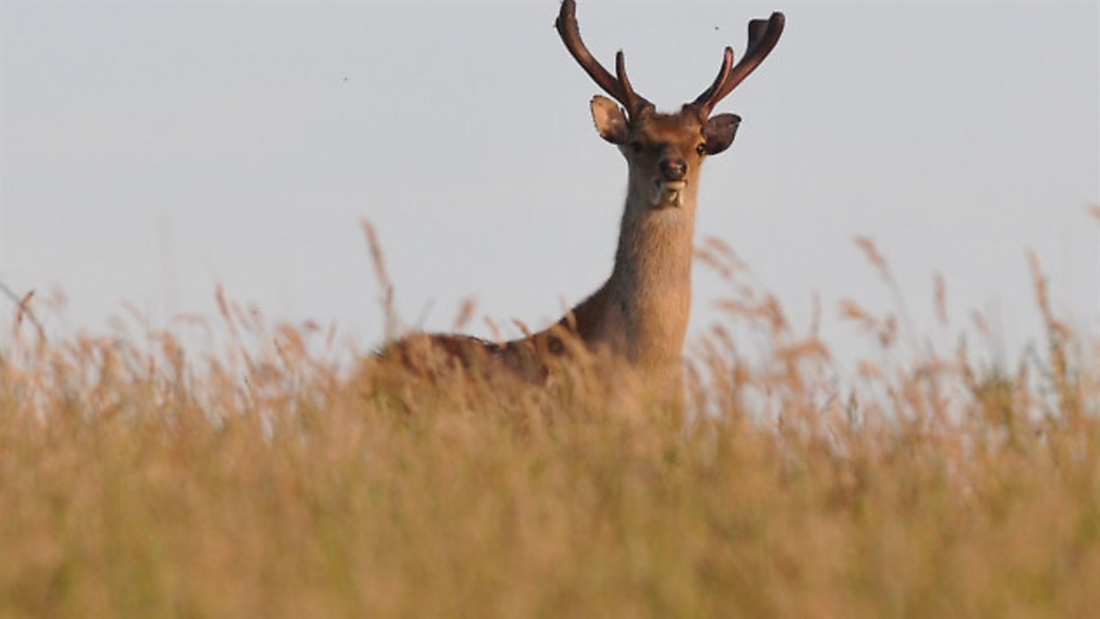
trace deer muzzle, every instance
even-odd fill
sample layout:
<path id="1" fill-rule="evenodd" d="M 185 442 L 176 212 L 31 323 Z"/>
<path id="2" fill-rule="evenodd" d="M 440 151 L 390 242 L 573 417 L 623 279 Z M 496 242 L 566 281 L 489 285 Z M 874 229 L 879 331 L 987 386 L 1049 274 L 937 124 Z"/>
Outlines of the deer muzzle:
<path id="1" fill-rule="evenodd" d="M 657 179 L 654 182 L 654 190 L 651 196 L 651 205 L 654 207 L 662 207 L 667 206 L 682 207 L 684 199 L 684 193 L 688 182 L 682 180 L 672 181 Z"/>

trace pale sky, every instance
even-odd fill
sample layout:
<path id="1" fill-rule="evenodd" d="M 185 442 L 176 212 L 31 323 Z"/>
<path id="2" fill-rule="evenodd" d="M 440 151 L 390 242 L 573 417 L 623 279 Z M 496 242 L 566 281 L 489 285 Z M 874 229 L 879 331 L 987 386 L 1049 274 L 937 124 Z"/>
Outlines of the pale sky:
<path id="1" fill-rule="evenodd" d="M 542 327 L 599 287 L 610 272 L 627 174 L 621 155 L 595 134 L 587 104 L 598 89 L 568 55 L 552 27 L 559 3 L 545 2 L 447 2 L 3 2 L 0 8 L 0 282 L 18 293 L 63 290 L 69 302 L 62 316 L 43 315 L 51 332 L 107 331 L 109 316 L 125 316 L 124 300 L 141 309 L 155 328 L 182 313 L 216 318 L 215 289 L 220 282 L 230 298 L 261 307 L 270 320 L 331 322 L 366 349 L 379 341 L 384 323 L 359 219 L 369 218 L 379 232 L 403 319 L 432 330 L 448 329 L 465 298 L 476 298 L 480 315 Z M 921 332 L 933 325 L 933 274 L 944 273 L 956 332 L 973 309 L 989 313 L 1006 347 L 1021 347 L 1040 332 L 1024 253 L 1034 248 L 1052 279 L 1055 306 L 1092 334 L 1100 331 L 1100 225 L 1087 209 L 1100 201 L 1100 3 L 587 2 L 579 0 L 578 17 L 588 47 L 609 67 L 622 47 L 636 89 L 666 111 L 692 99 L 711 82 L 727 44 L 741 56 L 747 20 L 782 10 L 787 27 L 773 55 L 715 110 L 744 117 L 732 149 L 709 160 L 703 173 L 697 233 L 727 241 L 787 307 L 800 331 L 808 328 L 813 295 L 821 296 L 824 334 L 834 344 L 856 339 L 856 328 L 839 319 L 838 302 L 849 296 L 876 310 L 890 308 L 889 294 L 851 241 L 855 235 L 871 237 L 891 260 Z M 700 334 L 718 317 L 712 305 L 725 289 L 697 265 L 692 334 Z M 0 304 L 4 338 L 15 309 L 6 298 Z M 478 320 L 468 331 L 490 334 Z"/>

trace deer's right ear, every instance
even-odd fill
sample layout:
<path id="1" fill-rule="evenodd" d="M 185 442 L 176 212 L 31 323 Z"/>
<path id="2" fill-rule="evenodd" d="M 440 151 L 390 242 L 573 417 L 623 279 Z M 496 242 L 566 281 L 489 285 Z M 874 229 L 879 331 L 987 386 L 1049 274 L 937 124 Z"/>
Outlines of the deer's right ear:
<path id="1" fill-rule="evenodd" d="M 618 145 L 626 144 L 630 138 L 630 131 L 629 122 L 623 111 L 616 102 L 600 95 L 595 95 L 591 101 L 590 106 L 594 122 L 598 132 L 602 138 L 611 143 Z"/>

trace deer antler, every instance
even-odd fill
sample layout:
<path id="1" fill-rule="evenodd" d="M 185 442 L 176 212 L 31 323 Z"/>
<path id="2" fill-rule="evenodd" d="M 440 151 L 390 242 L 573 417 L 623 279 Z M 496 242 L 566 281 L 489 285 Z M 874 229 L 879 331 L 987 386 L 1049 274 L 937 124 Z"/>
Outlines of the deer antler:
<path id="1" fill-rule="evenodd" d="M 769 54 L 776 45 L 784 28 L 784 14 L 775 11 L 768 20 L 758 19 L 750 21 L 748 26 L 749 38 L 744 57 L 731 69 L 734 55 L 731 47 L 725 47 L 722 65 L 718 74 L 711 86 L 698 96 L 692 104 L 699 109 L 702 117 L 707 118 L 717 103 L 726 96 L 756 68 Z"/>
<path id="2" fill-rule="evenodd" d="M 581 38 L 575 15 L 575 0 L 563 0 L 559 15 L 555 22 L 555 27 L 569 52 L 592 79 L 606 92 L 624 106 L 631 117 L 635 117 L 652 104 L 643 97 L 634 92 L 626 74 L 624 54 L 621 50 L 616 53 L 616 76 L 612 76 L 590 53 Z"/>

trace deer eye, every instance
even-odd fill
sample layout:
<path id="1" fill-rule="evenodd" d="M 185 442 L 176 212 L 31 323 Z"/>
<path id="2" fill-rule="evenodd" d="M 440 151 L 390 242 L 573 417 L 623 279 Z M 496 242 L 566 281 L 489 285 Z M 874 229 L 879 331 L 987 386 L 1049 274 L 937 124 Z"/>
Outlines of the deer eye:
<path id="1" fill-rule="evenodd" d="M 706 153 L 706 143 L 701 143 L 695 148 L 696 152 L 700 155 L 705 155 Z"/>

